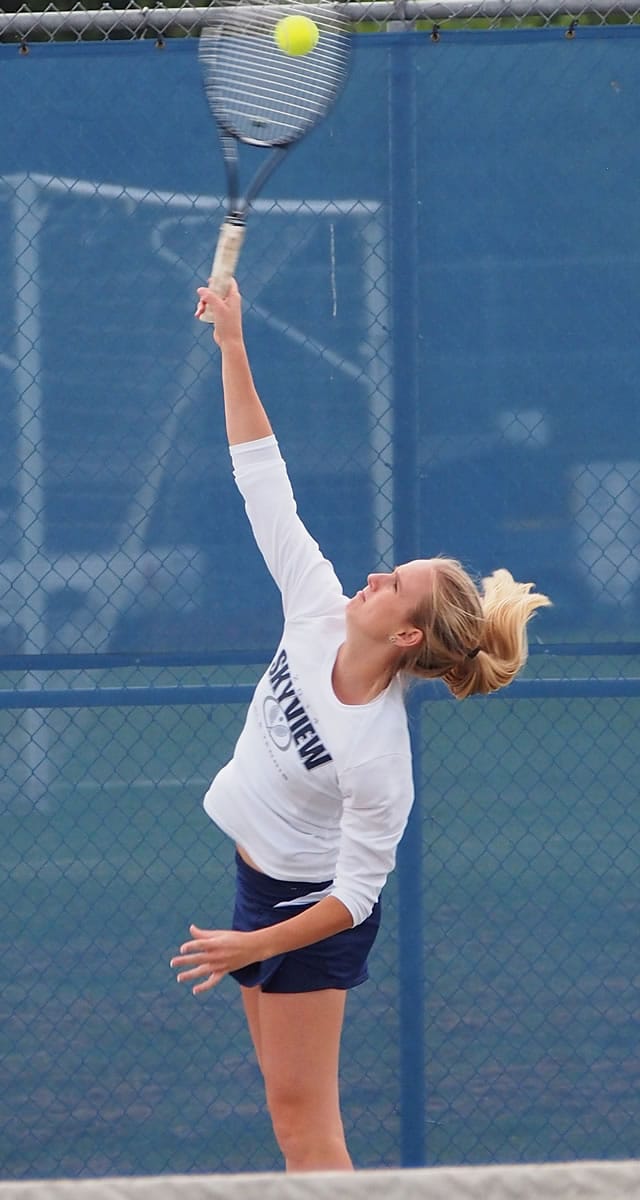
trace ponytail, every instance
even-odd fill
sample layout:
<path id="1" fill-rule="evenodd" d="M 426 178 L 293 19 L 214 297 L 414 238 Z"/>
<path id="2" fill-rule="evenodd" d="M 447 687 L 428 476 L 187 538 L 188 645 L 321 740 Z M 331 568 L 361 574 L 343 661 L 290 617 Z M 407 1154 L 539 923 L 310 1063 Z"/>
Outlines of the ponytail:
<path id="1" fill-rule="evenodd" d="M 548 597 L 532 590 L 535 585 L 517 583 L 507 569 L 499 569 L 483 580 L 480 589 L 457 561 L 443 558 L 433 560 L 436 566 L 432 591 L 421 612 L 414 615 L 415 624 L 423 631 L 423 641 L 416 652 L 405 659 L 401 666 L 404 671 L 421 678 L 442 678 L 454 696 L 459 700 L 475 694 L 488 694 L 510 684 L 525 664 L 528 656 L 527 623 L 538 608 L 552 604 Z"/>
<path id="2" fill-rule="evenodd" d="M 482 581 L 481 603 L 484 627 L 480 640 L 480 651 L 472 661 L 468 659 L 442 677 L 456 698 L 461 699 L 474 694 L 487 694 L 509 685 L 525 665 L 528 655 L 527 623 L 538 608 L 552 604 L 548 597 L 533 591 L 534 583 L 517 583 L 507 569 L 499 569 Z"/>

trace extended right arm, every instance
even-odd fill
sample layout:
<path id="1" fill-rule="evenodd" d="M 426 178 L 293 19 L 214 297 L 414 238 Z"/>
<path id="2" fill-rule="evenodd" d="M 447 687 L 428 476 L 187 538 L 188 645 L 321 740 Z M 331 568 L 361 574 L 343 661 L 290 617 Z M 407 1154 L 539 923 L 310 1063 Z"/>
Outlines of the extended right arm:
<path id="1" fill-rule="evenodd" d="M 214 316 L 214 339 L 222 351 L 222 376 L 227 434 L 232 453 L 235 478 L 242 495 L 257 544 L 281 593 L 285 615 L 313 615 L 340 601 L 341 589 L 332 566 L 323 556 L 299 518 L 286 469 L 275 440 L 270 422 L 256 390 L 243 338 L 240 294 L 233 280 L 228 293 L 223 300 L 206 288 L 198 288 L 199 300 L 196 317 L 207 307 Z"/>
<path id="2" fill-rule="evenodd" d="M 236 283 L 232 279 L 229 291 L 224 299 L 217 296 L 207 288 L 198 288 L 199 301 L 196 316 L 207 307 L 214 315 L 214 338 L 222 353 L 222 374 L 227 434 L 230 446 L 262 439 L 272 434 L 272 428 L 255 386 L 244 342 L 242 326 L 241 299 Z"/>

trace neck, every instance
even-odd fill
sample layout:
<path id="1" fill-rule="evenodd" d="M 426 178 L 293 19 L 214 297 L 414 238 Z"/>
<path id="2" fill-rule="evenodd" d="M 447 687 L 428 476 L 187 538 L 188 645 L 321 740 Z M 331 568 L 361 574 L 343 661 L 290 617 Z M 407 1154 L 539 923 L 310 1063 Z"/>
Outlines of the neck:
<path id="1" fill-rule="evenodd" d="M 339 647 L 332 674 L 332 681 L 335 694 L 342 703 L 357 705 L 365 704 L 373 700 L 388 687 L 395 673 L 397 653 L 385 647 L 357 647 L 348 639 Z"/>

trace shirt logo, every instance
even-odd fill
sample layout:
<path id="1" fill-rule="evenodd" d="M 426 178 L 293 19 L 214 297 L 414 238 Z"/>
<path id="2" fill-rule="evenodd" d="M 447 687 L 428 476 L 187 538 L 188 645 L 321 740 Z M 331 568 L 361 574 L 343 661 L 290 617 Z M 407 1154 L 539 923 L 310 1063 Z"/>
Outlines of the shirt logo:
<path id="1" fill-rule="evenodd" d="M 268 734 L 275 746 L 282 751 L 288 749 L 292 741 L 303 766 L 309 771 L 332 760 L 310 720 L 291 683 L 291 678 L 286 651 L 282 649 L 269 668 L 269 677 L 273 693 L 263 703 L 263 717 Z"/>
<path id="2" fill-rule="evenodd" d="M 265 727 L 272 741 L 279 750 L 284 751 L 288 748 L 292 740 L 292 734 L 287 724 L 285 716 L 281 706 L 273 696 L 268 696 L 263 703 L 263 716 Z"/>

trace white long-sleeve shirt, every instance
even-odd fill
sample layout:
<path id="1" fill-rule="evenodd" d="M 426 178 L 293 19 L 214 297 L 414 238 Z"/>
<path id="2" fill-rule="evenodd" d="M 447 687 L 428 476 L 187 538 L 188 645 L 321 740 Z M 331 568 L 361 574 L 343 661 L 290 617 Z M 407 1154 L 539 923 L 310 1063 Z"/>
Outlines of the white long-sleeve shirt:
<path id="1" fill-rule="evenodd" d="M 232 447 L 235 479 L 244 499 L 254 536 L 283 599 L 284 631 L 274 659 L 258 683 L 232 759 L 217 775 L 203 800 L 206 811 L 219 827 L 245 849 L 258 868 L 276 879 L 316 882 L 333 880 L 329 888 L 313 893 L 314 898 L 331 893 L 347 907 L 356 926 L 369 915 L 395 862 L 395 854 L 414 799 L 409 736 L 401 683 L 397 678 L 369 704 L 347 706 L 336 697 L 331 680 L 337 652 L 345 637 L 345 608 L 347 601 L 334 571 L 299 519 L 288 476 L 274 436 Z"/>

